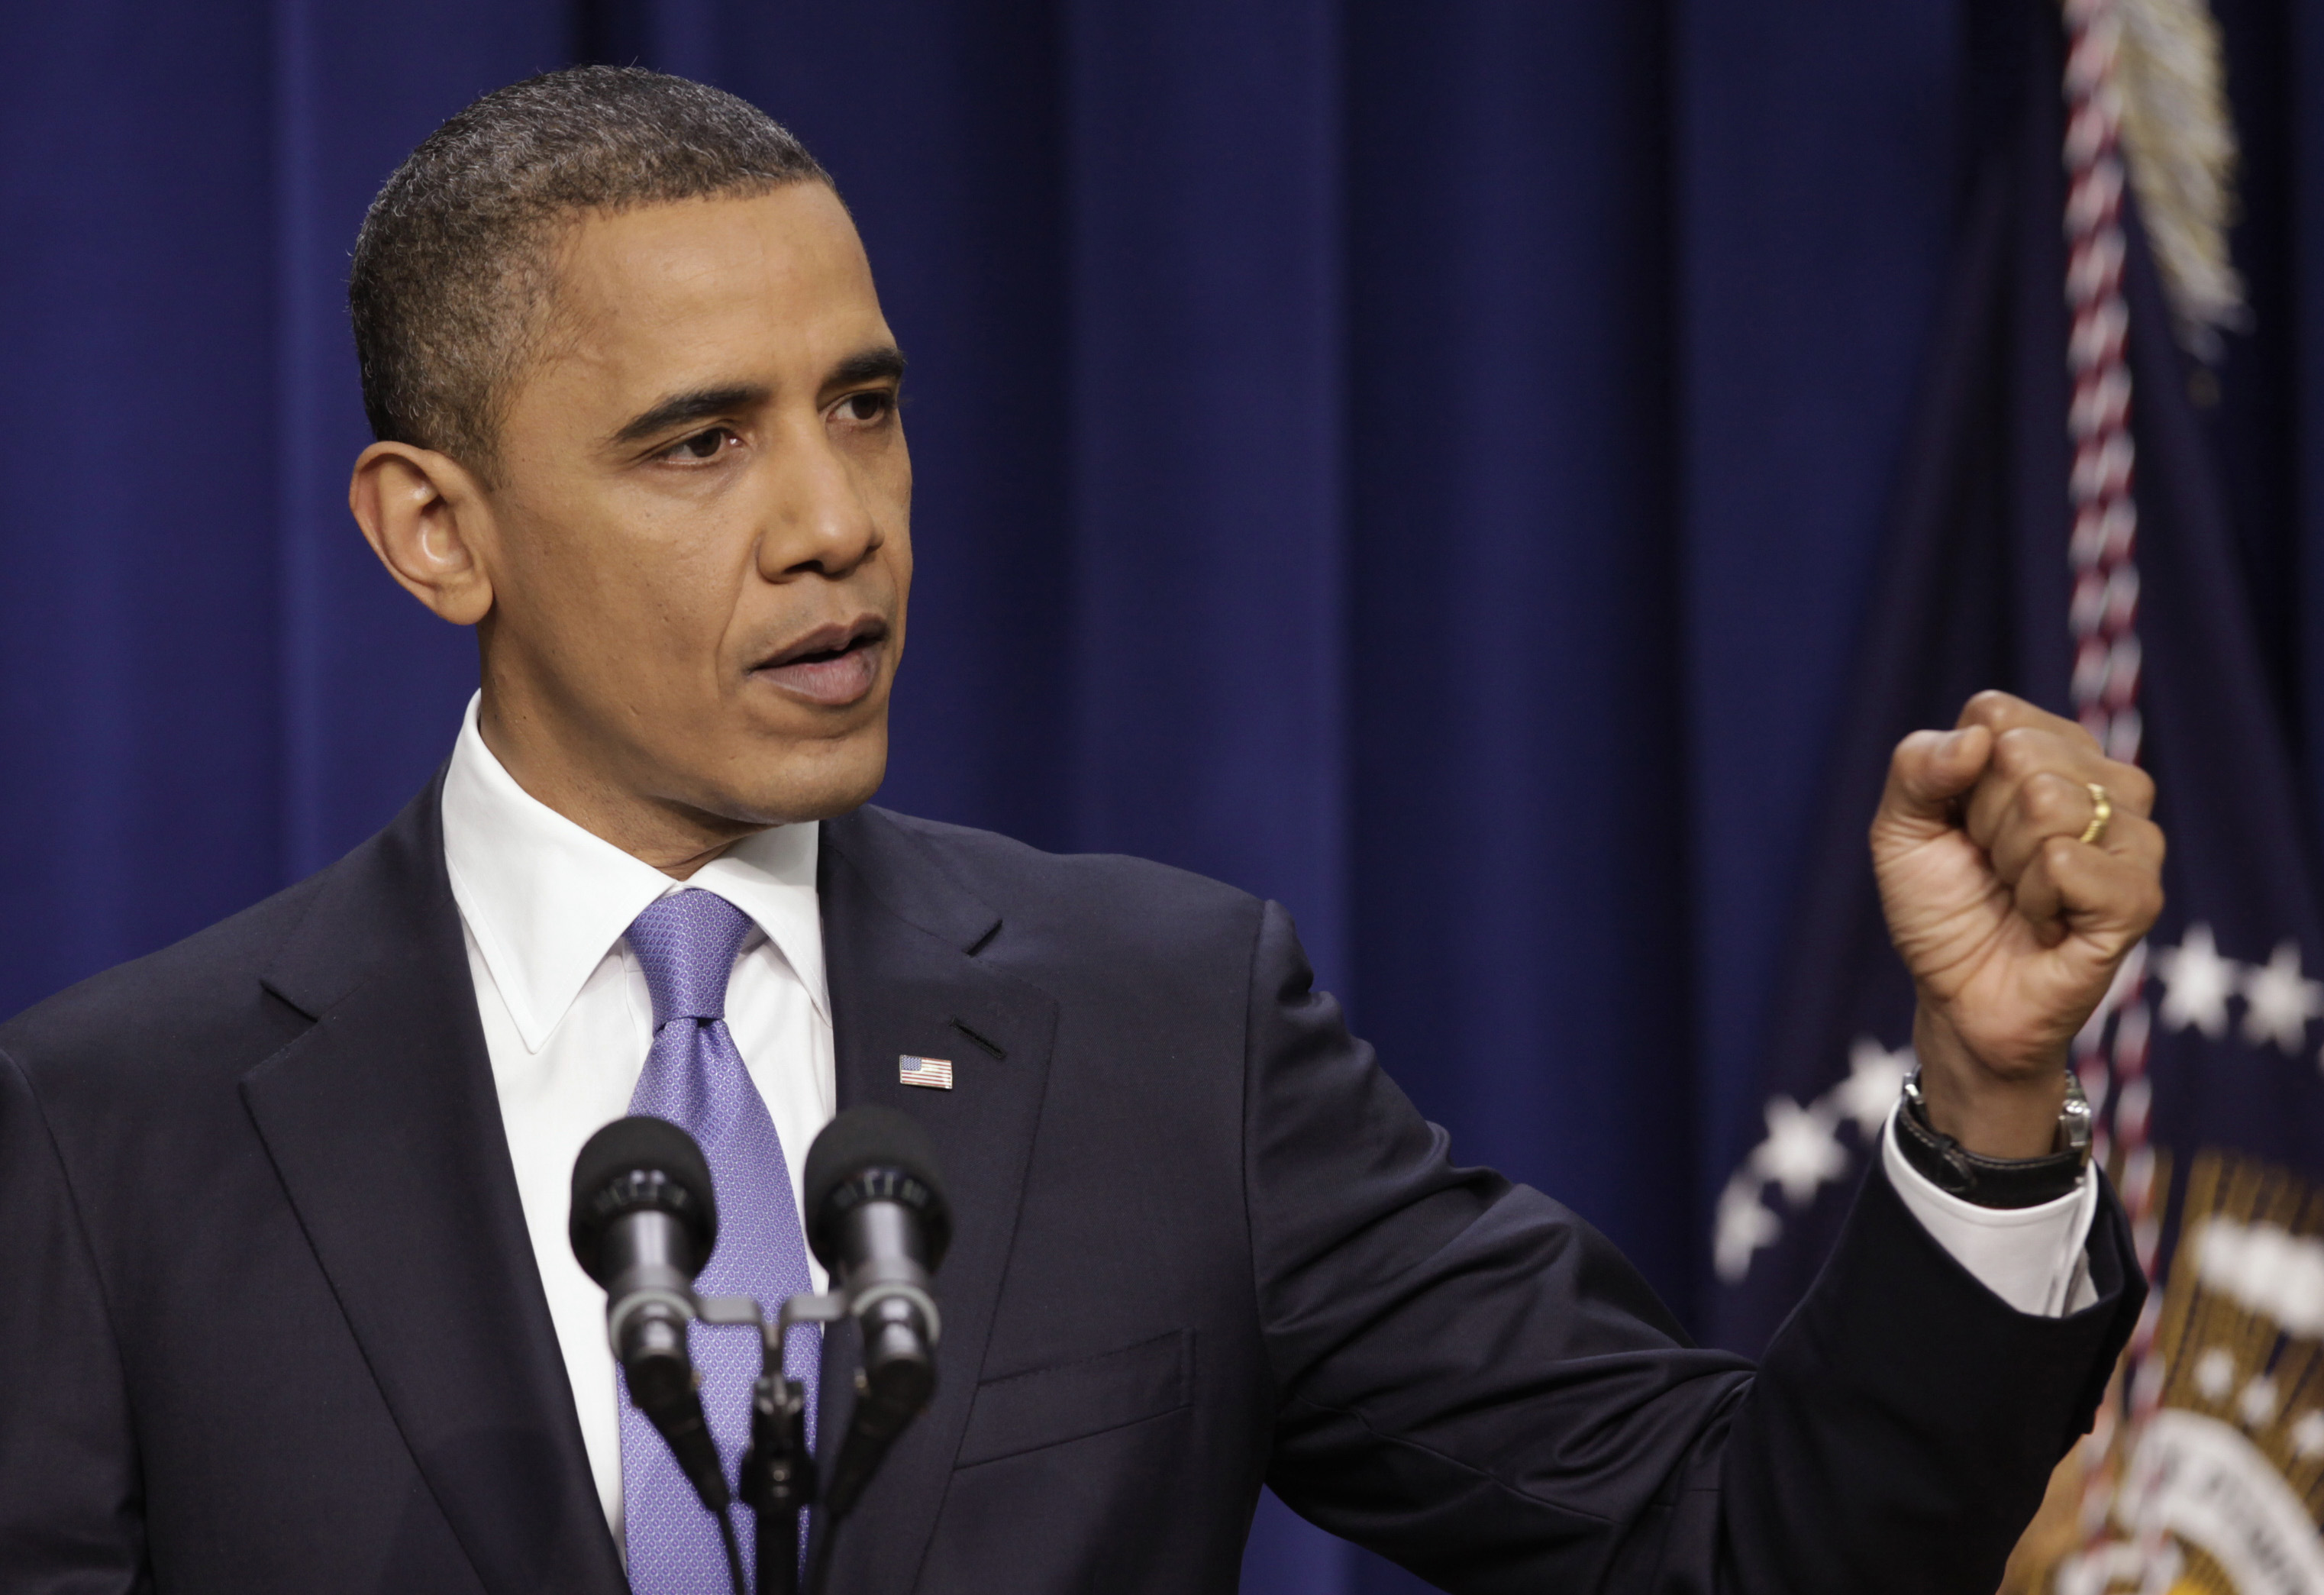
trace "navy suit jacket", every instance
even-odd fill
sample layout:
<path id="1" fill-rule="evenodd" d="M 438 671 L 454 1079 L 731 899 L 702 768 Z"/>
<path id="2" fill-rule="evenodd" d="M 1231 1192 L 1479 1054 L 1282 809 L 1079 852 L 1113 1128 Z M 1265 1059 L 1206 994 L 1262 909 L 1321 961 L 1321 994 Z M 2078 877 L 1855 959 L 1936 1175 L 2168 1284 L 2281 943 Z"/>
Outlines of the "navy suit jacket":
<path id="1" fill-rule="evenodd" d="M 1318 993 L 1282 909 L 1207 880 L 1127 858 L 1048 856 L 998 837 L 865 809 L 824 825 L 819 880 L 843 1106 L 877 1101 L 915 1115 L 933 1136 L 955 1202 L 957 1240 L 936 1280 L 945 1314 L 939 1389 L 837 1541 L 835 1590 L 1229 1591 L 1262 1480 L 1306 1515 L 1456 1590 L 1987 1594 L 2053 1463 L 2086 1424 L 2143 1293 L 2111 1197 L 2089 1243 L 2098 1305 L 2062 1321 L 2014 1314 L 1915 1224 L 1875 1167 L 1828 1268 L 1760 1366 L 1693 1346 L 1611 1245 L 1546 1195 L 1462 1166 Z M 380 835 L 319 875 L 175 947 L 94 979 L 0 1026 L 0 1587 L 15 1593 L 619 1595 L 624 1580 L 598 1503 L 512 1178 L 430 789 Z M 899 1053 L 954 1058 L 950 1093 L 900 1087 Z M 844 1419 L 845 1337 L 834 1335 L 824 1385 L 827 1426 Z"/>

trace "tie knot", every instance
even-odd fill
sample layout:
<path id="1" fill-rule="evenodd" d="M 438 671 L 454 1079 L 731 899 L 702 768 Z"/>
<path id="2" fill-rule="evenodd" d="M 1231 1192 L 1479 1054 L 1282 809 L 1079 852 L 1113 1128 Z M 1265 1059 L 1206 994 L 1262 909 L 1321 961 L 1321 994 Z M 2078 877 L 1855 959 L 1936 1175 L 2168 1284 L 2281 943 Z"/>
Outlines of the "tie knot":
<path id="1" fill-rule="evenodd" d="M 656 1029 L 678 1016 L 705 1020 L 723 1019 L 726 989 L 734 960 L 753 924 L 746 914 L 710 890 L 688 889 L 660 898 L 631 924 L 626 937 L 642 966 L 651 999 Z"/>

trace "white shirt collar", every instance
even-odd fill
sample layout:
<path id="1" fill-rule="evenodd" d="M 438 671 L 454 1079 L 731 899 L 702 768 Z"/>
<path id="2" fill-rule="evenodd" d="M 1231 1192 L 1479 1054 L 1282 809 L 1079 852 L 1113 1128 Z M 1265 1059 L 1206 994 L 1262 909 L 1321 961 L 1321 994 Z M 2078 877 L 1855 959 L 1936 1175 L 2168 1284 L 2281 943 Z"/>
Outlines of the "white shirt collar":
<path id="1" fill-rule="evenodd" d="M 682 883 L 589 832 L 526 793 L 483 742 L 477 725 L 480 694 L 471 698 L 446 775 L 441 803 L 446 859 L 454 896 L 527 1049 L 537 1053 L 553 1033 L 594 970 L 644 908 L 670 891 L 694 887 L 715 891 L 748 915 L 789 965 L 826 1025 L 829 1014 L 816 878 L 820 828 L 813 823 L 779 825 L 744 838 Z"/>

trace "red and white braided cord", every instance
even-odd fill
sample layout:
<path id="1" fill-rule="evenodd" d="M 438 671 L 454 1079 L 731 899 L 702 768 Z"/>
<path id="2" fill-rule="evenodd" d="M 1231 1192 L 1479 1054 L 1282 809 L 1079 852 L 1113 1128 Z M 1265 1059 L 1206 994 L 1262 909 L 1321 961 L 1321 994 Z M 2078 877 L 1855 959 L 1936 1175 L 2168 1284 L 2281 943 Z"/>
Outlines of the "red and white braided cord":
<path id="1" fill-rule="evenodd" d="M 2068 425 L 2072 444 L 2070 630 L 2075 650 L 2070 691 L 2074 712 L 2113 759 L 2135 762 L 2144 733 L 2138 702 L 2142 657 L 2135 624 L 2139 593 L 2126 305 L 2122 289 L 2126 248 L 2121 219 L 2126 174 L 2120 146 L 2119 23 L 2114 0 L 2063 0 L 2069 46 L 2064 87 L 2069 116 L 2063 153 L 2070 181 L 2064 222 L 2069 247 L 2066 290 L 2071 318 L 2068 356 L 2073 389 Z M 2114 1109 L 2096 1150 L 2101 1161 L 2114 1158 L 2142 1268 L 2153 1277 L 2161 1219 L 2153 1151 L 2146 1135 L 2151 1093 L 2146 1073 L 2150 1015 L 2144 995 L 2144 945 L 2134 950 L 2106 1007 L 2077 1042 L 2075 1065 L 2095 1107 Z M 2136 1481 L 2112 1480 L 2103 1460 L 2123 1437 L 2110 1406 L 2089 1442 L 2092 1464 L 2084 1505 L 2084 1534 L 2093 1540 L 2104 1536 L 2116 1487 L 2137 1492 Z M 2160 1298 L 2151 1297 L 2130 1346 L 2129 1434 L 2135 1436 L 2160 1401 L 2163 1371 L 2151 1355 Z"/>
<path id="2" fill-rule="evenodd" d="M 2114 759 L 2136 761 L 2143 729 L 2137 706 L 2141 652 L 2135 625 L 2139 590 L 2135 554 L 2134 447 L 2129 429 L 2131 379 L 2126 358 L 2127 311 L 2122 291 L 2125 246 L 2119 215 L 2126 177 L 2119 148 L 2120 100 L 2116 83 L 2118 30 L 2113 0 L 2066 0 L 2070 45 L 2065 82 L 2070 111 L 2065 152 L 2070 179 L 2066 224 L 2070 250 L 2066 294 L 2072 315 L 2068 357 L 2073 383 L 2069 428 L 2074 447 L 2070 492 L 2075 512 L 2070 548 L 2074 581 L 2070 625 L 2076 650 L 2070 691 L 2075 712 Z"/>

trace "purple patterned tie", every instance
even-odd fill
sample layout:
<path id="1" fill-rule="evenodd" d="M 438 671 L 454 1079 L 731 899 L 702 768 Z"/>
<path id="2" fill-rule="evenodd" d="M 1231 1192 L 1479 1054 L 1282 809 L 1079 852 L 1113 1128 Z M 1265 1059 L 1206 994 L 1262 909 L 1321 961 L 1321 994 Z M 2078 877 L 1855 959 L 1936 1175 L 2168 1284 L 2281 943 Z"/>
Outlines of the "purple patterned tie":
<path id="1" fill-rule="evenodd" d="M 812 1289 L 805 1240 L 779 1138 L 724 1019 L 728 976 L 753 924 L 745 914 L 710 891 L 689 889 L 659 899 L 630 926 L 627 941 L 645 971 L 657 1028 L 630 1111 L 666 1119 L 694 1135 L 714 1174 L 718 1243 L 696 1284 L 700 1294 L 752 1295 L 771 1315 L 789 1295 Z M 727 1595 L 729 1581 L 716 1526 L 647 1419 L 631 1406 L 619 1372 L 624 1517 L 631 1587 L 639 1595 Z M 750 1397 L 761 1366 L 760 1341 L 745 1330 L 694 1325 L 689 1338 L 706 1414 L 733 1483 L 749 1437 Z M 794 1331 L 788 1346 L 787 1372 L 807 1385 L 807 1433 L 814 1438 L 820 1330 Z M 747 1571 L 753 1564 L 753 1536 L 747 1513 L 736 1522 Z"/>

